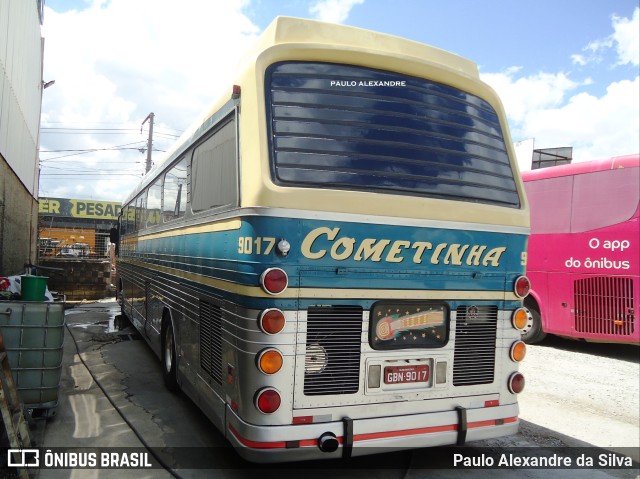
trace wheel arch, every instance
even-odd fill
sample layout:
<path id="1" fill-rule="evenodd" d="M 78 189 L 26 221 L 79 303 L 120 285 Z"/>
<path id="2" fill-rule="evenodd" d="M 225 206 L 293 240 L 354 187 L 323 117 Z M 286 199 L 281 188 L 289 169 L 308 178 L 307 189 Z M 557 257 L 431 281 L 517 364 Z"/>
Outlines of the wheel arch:
<path id="1" fill-rule="evenodd" d="M 176 323 L 174 319 L 174 314 L 172 308 L 165 304 L 164 303 L 162 307 L 161 322 L 161 347 L 164 348 L 165 336 L 166 329 L 168 324 L 172 324 L 171 325 L 173 329 L 174 339 L 179 334 L 176 327 Z"/>
<path id="2" fill-rule="evenodd" d="M 176 326 L 174 311 L 169 307 L 164 304 L 162 312 L 161 328 L 160 355 L 164 382 L 168 389 L 173 392 L 179 391 L 181 386 L 180 361 L 180 351 L 178 338 L 180 333 Z M 167 360 L 165 355 L 167 354 L 167 330 L 171 327 L 172 343 L 172 366 L 167 369 Z"/>
<path id="3" fill-rule="evenodd" d="M 544 326 L 546 326 L 545 321 L 545 315 L 541 309 L 541 304 L 540 297 L 535 290 L 531 290 L 529 294 L 524 298 L 523 302 L 523 306 L 529 309 L 533 309 L 538 312 L 544 331 Z"/>

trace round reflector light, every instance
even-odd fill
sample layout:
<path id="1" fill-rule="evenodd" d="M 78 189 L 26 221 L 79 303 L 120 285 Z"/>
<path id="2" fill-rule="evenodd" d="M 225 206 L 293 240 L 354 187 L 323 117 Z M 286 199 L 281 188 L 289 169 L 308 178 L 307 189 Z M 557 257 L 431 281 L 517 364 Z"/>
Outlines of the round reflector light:
<path id="1" fill-rule="evenodd" d="M 288 278 L 286 272 L 279 268 L 269 268 L 262 273 L 260 280 L 261 286 L 266 293 L 273 295 L 277 295 L 283 292 L 288 287 Z"/>
<path id="2" fill-rule="evenodd" d="M 273 335 L 281 332 L 284 328 L 286 322 L 284 314 L 280 309 L 272 308 L 263 311 L 260 315 L 259 320 L 259 326 L 262 331 L 267 334 Z"/>
<path id="3" fill-rule="evenodd" d="M 529 321 L 529 316 L 530 314 L 526 308 L 520 307 L 513 312 L 512 319 L 512 324 L 517 330 L 523 331 L 526 327 Z"/>
<path id="4" fill-rule="evenodd" d="M 508 383 L 508 387 L 511 393 L 518 394 L 523 391 L 525 384 L 525 379 L 523 375 L 519 372 L 514 372 L 510 377 Z"/>
<path id="5" fill-rule="evenodd" d="M 275 412 L 279 408 L 281 403 L 281 399 L 280 395 L 276 389 L 272 388 L 266 388 L 257 392 L 255 400 L 255 405 L 257 409 L 261 412 L 265 414 L 271 414 Z"/>
<path id="6" fill-rule="evenodd" d="M 531 285 L 530 280 L 525 276 L 519 276 L 516 280 L 514 284 L 514 291 L 516 295 L 520 298 L 526 297 L 529 293 Z"/>
<path id="7" fill-rule="evenodd" d="M 525 358 L 526 352 L 526 344 L 522 341 L 517 341 L 512 344 L 510 351 L 510 356 L 513 362 L 520 362 Z"/>
<path id="8" fill-rule="evenodd" d="M 283 364 L 283 358 L 281 353 L 276 349 L 264 349 L 258 356 L 258 367 L 262 373 L 270 375 L 277 373 L 281 368 Z"/>

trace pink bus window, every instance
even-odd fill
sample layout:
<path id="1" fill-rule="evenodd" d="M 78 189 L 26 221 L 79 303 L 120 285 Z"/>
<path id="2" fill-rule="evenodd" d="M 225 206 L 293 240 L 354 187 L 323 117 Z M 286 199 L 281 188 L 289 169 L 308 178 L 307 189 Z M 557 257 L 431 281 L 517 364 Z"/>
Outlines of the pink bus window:
<path id="1" fill-rule="evenodd" d="M 574 176 L 573 208 L 571 232 L 577 233 L 605 227 L 621 223 L 631 218 L 638 208 L 640 193 L 640 171 L 636 168 L 627 169 L 622 168 L 578 175 Z"/>
<path id="2" fill-rule="evenodd" d="M 525 187 L 530 206 L 531 224 L 532 233 L 540 234 L 569 233 L 570 224 L 572 187 L 573 177 L 560 177 L 541 180 L 525 182 Z"/>

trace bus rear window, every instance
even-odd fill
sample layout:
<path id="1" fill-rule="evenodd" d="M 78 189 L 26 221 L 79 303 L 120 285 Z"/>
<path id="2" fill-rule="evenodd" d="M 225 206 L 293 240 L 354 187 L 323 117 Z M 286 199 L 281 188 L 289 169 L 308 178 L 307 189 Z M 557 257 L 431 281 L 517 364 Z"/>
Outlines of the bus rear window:
<path id="1" fill-rule="evenodd" d="M 455 88 L 418 78 L 361 67 L 322 63 L 286 62 L 273 65 L 267 70 L 266 91 L 272 179 L 277 185 L 344 189 L 418 196 L 519 207 L 520 203 L 498 116 L 490 105 L 478 97 Z"/>

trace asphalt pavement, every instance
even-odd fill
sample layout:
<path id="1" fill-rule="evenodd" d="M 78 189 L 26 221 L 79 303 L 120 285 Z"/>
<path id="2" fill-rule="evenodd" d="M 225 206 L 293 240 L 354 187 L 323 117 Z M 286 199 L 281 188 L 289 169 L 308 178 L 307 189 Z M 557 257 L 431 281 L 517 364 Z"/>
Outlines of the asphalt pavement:
<path id="1" fill-rule="evenodd" d="M 195 478 L 200 477 L 225 478 L 256 477 L 263 474 L 306 478 L 378 478 L 382 479 L 435 477 L 462 478 L 486 477 L 489 473 L 496 479 L 508 478 L 526 471 L 509 468 L 498 470 L 452 470 L 438 448 L 409 451 L 353 458 L 347 463 L 317 461 L 295 465 L 252 465 L 243 461 L 227 443 L 222 435 L 185 394 L 171 392 L 164 386 L 159 360 L 132 326 L 119 316 L 120 308 L 114 299 L 78 304 L 65 312 L 66 323 L 58 403 L 53 418 L 31 420 L 31 438 L 41 454 L 39 468 L 29 468 L 29 477 L 46 479 L 77 478 Z M 538 445 L 531 440 L 544 432 L 546 446 L 579 445 L 574 440 L 523 421 L 519 435 L 478 443 L 487 450 L 500 450 L 504 447 L 529 447 Z M 550 471 L 554 477 L 579 478 L 586 470 L 526 470 L 527 477 L 542 478 Z M 16 477 L 15 470 L 0 470 L 0 479 Z M 633 477 L 633 470 L 614 477 Z M 611 477 L 599 472 L 589 477 Z"/>
<path id="2" fill-rule="evenodd" d="M 157 387 L 160 391 L 163 386 L 158 363 L 149 348 L 141 347 L 142 339 L 129 324 L 120 325 L 119 306 L 113 299 L 89 303 L 79 303 L 67 311 L 62 365 L 57 407 L 47 413 L 55 415 L 49 419 L 31 419 L 31 436 L 33 444 L 41 450 L 51 451 L 54 456 L 40 457 L 40 468 L 35 476 L 43 478 L 94 477 L 128 477 L 122 469 L 102 469 L 90 470 L 76 467 L 60 468 L 66 465 L 82 465 L 92 459 L 100 466 L 102 452 L 146 451 L 145 437 L 154 437 L 155 431 L 147 431 L 154 423 L 149 420 L 149 412 L 136 407 L 128 390 L 129 375 L 115 366 L 114 357 L 136 368 L 136 377 L 160 377 Z M 172 477 L 165 470 L 155 468 L 151 470 L 137 469 L 131 472 L 131 477 L 143 478 Z M 121 466 L 126 459 L 131 466 L 133 458 L 128 457 L 116 465 Z M 132 426 L 132 421 L 138 423 L 138 429 Z M 153 388 L 147 392 L 154 395 Z M 113 463 L 119 459 L 114 456 Z"/>

